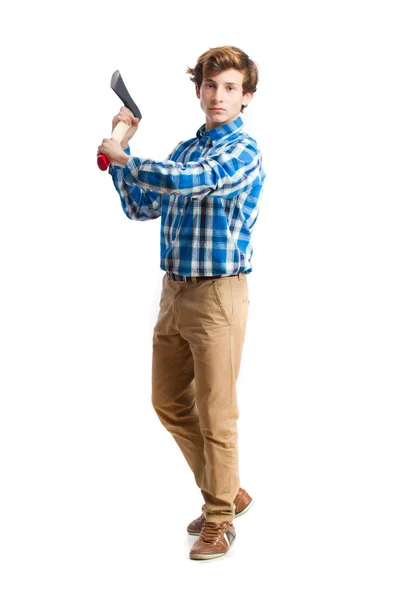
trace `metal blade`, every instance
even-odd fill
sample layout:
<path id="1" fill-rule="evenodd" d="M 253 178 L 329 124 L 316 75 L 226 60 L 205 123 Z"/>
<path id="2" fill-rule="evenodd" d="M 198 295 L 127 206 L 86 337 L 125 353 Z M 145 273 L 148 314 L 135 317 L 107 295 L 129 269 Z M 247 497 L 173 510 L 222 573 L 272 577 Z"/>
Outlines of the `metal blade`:
<path id="1" fill-rule="evenodd" d="M 141 120 L 142 118 L 141 112 L 131 97 L 124 83 L 119 71 L 118 70 L 113 73 L 111 80 L 111 87 L 126 107 L 131 110 L 134 116 Z"/>

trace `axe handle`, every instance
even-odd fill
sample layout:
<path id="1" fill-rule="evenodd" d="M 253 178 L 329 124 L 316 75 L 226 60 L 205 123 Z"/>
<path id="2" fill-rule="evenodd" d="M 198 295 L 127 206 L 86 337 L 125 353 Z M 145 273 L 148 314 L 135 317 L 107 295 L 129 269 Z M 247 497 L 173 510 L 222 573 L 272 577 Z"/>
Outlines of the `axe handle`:
<path id="1" fill-rule="evenodd" d="M 119 121 L 113 131 L 112 130 L 111 138 L 121 143 L 122 140 L 126 132 L 130 128 L 131 127 L 122 121 Z M 108 168 L 109 164 L 108 158 L 103 154 L 102 154 L 97 157 L 97 163 L 99 168 L 104 171 Z"/>

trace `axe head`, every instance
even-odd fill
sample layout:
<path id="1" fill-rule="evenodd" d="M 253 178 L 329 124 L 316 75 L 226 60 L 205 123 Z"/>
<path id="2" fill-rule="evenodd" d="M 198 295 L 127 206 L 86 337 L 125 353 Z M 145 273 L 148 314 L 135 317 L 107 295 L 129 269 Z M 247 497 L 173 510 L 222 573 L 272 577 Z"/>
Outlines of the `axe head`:
<path id="1" fill-rule="evenodd" d="M 126 107 L 130 109 L 134 116 L 141 120 L 142 116 L 139 109 L 131 97 L 123 81 L 119 71 L 118 70 L 113 73 L 111 80 L 111 87 Z"/>

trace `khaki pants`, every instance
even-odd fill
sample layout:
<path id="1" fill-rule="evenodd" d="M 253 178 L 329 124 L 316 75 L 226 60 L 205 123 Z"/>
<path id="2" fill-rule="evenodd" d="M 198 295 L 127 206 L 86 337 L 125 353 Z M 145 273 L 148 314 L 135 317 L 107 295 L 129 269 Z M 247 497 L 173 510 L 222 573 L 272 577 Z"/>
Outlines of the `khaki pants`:
<path id="1" fill-rule="evenodd" d="M 204 513 L 208 521 L 232 521 L 234 517 L 234 499 L 239 489 L 237 430 L 238 411 L 236 389 L 246 327 L 248 308 L 248 294 L 246 274 L 236 276 L 208 279 L 198 283 L 173 281 L 164 276 L 158 319 L 154 329 L 152 373 L 152 403 L 161 422 L 174 437 L 191 469 L 204 498 Z"/>

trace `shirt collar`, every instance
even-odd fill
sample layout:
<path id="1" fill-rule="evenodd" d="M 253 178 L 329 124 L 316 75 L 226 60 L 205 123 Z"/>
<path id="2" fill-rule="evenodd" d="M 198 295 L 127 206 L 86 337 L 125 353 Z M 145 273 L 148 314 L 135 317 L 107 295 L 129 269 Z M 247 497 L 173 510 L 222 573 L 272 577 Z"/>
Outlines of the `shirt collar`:
<path id="1" fill-rule="evenodd" d="M 207 131 L 205 124 L 199 128 L 196 135 L 199 139 L 204 138 L 209 138 L 213 142 L 214 142 L 225 136 L 230 134 L 241 128 L 243 124 L 241 117 L 239 117 L 230 123 L 216 127 Z"/>

